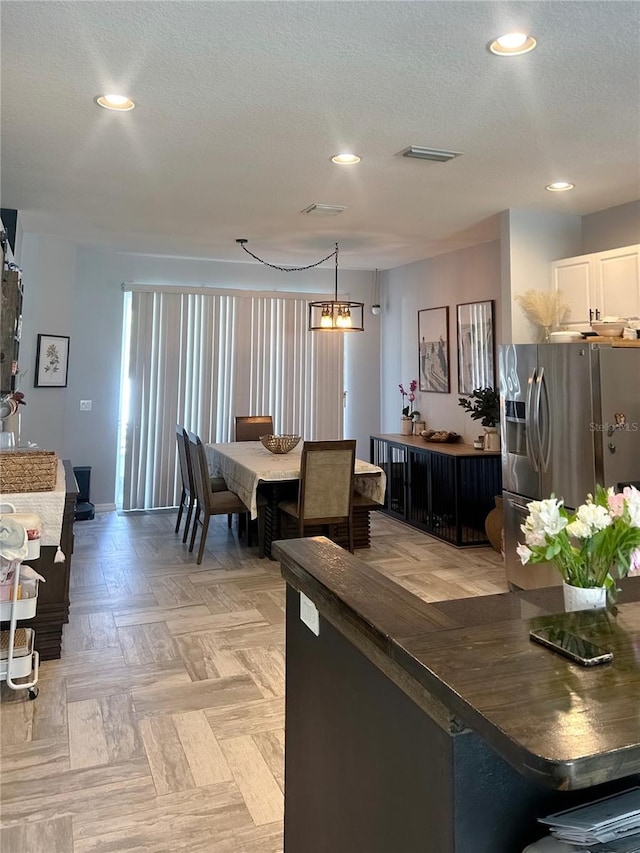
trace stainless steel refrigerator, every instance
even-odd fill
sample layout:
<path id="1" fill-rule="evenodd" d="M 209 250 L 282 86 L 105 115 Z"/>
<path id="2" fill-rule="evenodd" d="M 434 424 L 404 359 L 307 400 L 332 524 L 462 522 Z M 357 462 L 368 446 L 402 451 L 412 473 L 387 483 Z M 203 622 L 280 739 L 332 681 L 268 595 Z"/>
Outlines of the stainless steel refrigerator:
<path id="1" fill-rule="evenodd" d="M 552 494 L 563 499 L 566 507 L 573 509 L 585 502 L 587 494 L 594 492 L 596 484 L 618 487 L 640 481 L 640 348 L 613 347 L 606 344 L 591 344 L 585 341 L 576 343 L 505 345 L 499 351 L 501 403 L 502 468 L 505 554 L 507 579 L 512 587 L 535 588 L 561 583 L 559 573 L 550 564 L 522 565 L 514 549 L 524 537 L 520 529 L 530 500 L 547 498 Z"/>

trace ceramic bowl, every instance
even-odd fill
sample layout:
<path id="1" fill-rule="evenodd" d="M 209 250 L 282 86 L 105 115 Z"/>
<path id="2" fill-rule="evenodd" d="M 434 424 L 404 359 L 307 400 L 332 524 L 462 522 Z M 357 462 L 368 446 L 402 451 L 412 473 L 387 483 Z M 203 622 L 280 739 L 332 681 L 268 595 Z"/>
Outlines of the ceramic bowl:
<path id="1" fill-rule="evenodd" d="M 625 324 L 622 322 L 601 322 L 599 323 L 592 323 L 591 326 L 592 330 L 600 336 L 616 338 L 622 336 Z"/>

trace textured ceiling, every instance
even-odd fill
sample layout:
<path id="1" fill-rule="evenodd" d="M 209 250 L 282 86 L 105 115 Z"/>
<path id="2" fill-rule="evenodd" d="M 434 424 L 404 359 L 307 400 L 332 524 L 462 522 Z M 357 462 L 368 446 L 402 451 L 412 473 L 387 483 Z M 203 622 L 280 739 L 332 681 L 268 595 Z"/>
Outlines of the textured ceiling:
<path id="1" fill-rule="evenodd" d="M 328 253 L 339 240 L 342 267 L 385 269 L 497 236 L 497 213 L 511 207 L 585 214 L 640 198 L 640 2 L 549 0 L 545 2 L 375 2 L 314 1 L 154 2 L 14 2 L 1 3 L 2 139 L 1 160 L 2 206 L 20 209 L 25 229 L 124 250 L 245 261 L 234 238 L 247 237 L 249 249 L 276 263 L 308 263 Z M 497 58 L 486 50 L 491 38 L 514 29 L 524 29 L 538 38 L 537 50 L 517 58 Z M 403 158 L 398 153 L 410 144 L 450 149 L 464 154 L 444 165 Z M 92 99 L 114 89 L 131 95 L 137 109 L 121 114 L 101 110 Z M 312 203 L 343 205 L 347 209 L 336 218 L 312 218 L 299 212 Z M 356 167 L 335 167 L 329 157 L 343 148 L 355 150 L 363 159 Z M 562 178 L 576 183 L 575 191 L 549 194 L 544 185 Z"/>

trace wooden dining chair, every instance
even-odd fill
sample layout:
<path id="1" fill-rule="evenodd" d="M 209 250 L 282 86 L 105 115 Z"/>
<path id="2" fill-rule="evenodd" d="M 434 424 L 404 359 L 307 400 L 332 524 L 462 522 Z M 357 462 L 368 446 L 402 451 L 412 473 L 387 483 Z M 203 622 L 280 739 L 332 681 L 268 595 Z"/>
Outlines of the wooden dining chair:
<path id="1" fill-rule="evenodd" d="M 182 542 L 186 543 L 189 531 L 193 511 L 196 500 L 196 493 L 189 451 L 189 444 L 188 433 L 182 425 L 175 425 L 177 447 L 182 486 L 178 515 L 174 532 L 178 533 L 184 510 L 186 510 L 185 525 Z M 223 477 L 213 477 L 209 479 L 211 491 L 224 491 L 228 489 Z"/>
<path id="2" fill-rule="evenodd" d="M 194 547 L 198 526 L 202 528 L 201 538 L 196 563 L 201 564 L 211 516 L 227 514 L 248 514 L 249 510 L 240 498 L 234 493 L 226 489 L 222 491 L 212 491 L 205 449 L 199 437 L 190 431 L 188 437 L 188 446 L 196 497 L 194 521 L 189 548 L 190 553 Z"/>
<path id="3" fill-rule="evenodd" d="M 270 415 L 266 416 L 235 416 L 235 441 L 258 441 L 262 435 L 270 435 L 274 433 L 273 422 L 273 417 Z"/>
<path id="4" fill-rule="evenodd" d="M 354 551 L 352 518 L 353 482 L 356 441 L 352 440 L 304 442 L 302 449 L 298 501 L 284 501 L 279 504 L 280 515 L 289 515 L 297 520 L 300 538 L 305 536 L 305 528 L 312 525 L 331 527 L 344 522 L 347 526 L 348 546 L 350 553 Z"/>
<path id="5" fill-rule="evenodd" d="M 270 415 L 266 416 L 235 416 L 235 440 L 239 442 L 259 440 L 261 436 L 273 434 L 273 417 Z M 239 533 L 241 534 L 244 530 L 244 521 L 241 515 L 238 519 Z M 229 516 L 228 523 L 231 528 L 231 516 Z"/>

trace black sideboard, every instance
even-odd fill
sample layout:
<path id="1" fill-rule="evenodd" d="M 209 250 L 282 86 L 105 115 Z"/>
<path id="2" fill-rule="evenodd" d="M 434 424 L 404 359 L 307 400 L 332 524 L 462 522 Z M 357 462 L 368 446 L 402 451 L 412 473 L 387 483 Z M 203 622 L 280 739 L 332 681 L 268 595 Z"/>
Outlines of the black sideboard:
<path id="1" fill-rule="evenodd" d="M 484 525 L 486 517 L 495 505 L 494 498 L 502 495 L 501 468 L 501 456 L 499 452 L 485 452 L 464 444 L 427 443 L 421 438 L 391 434 L 370 436 L 370 461 L 384 470 L 387 476 L 387 486 L 384 511 L 434 536 L 459 547 L 488 544 Z"/>

